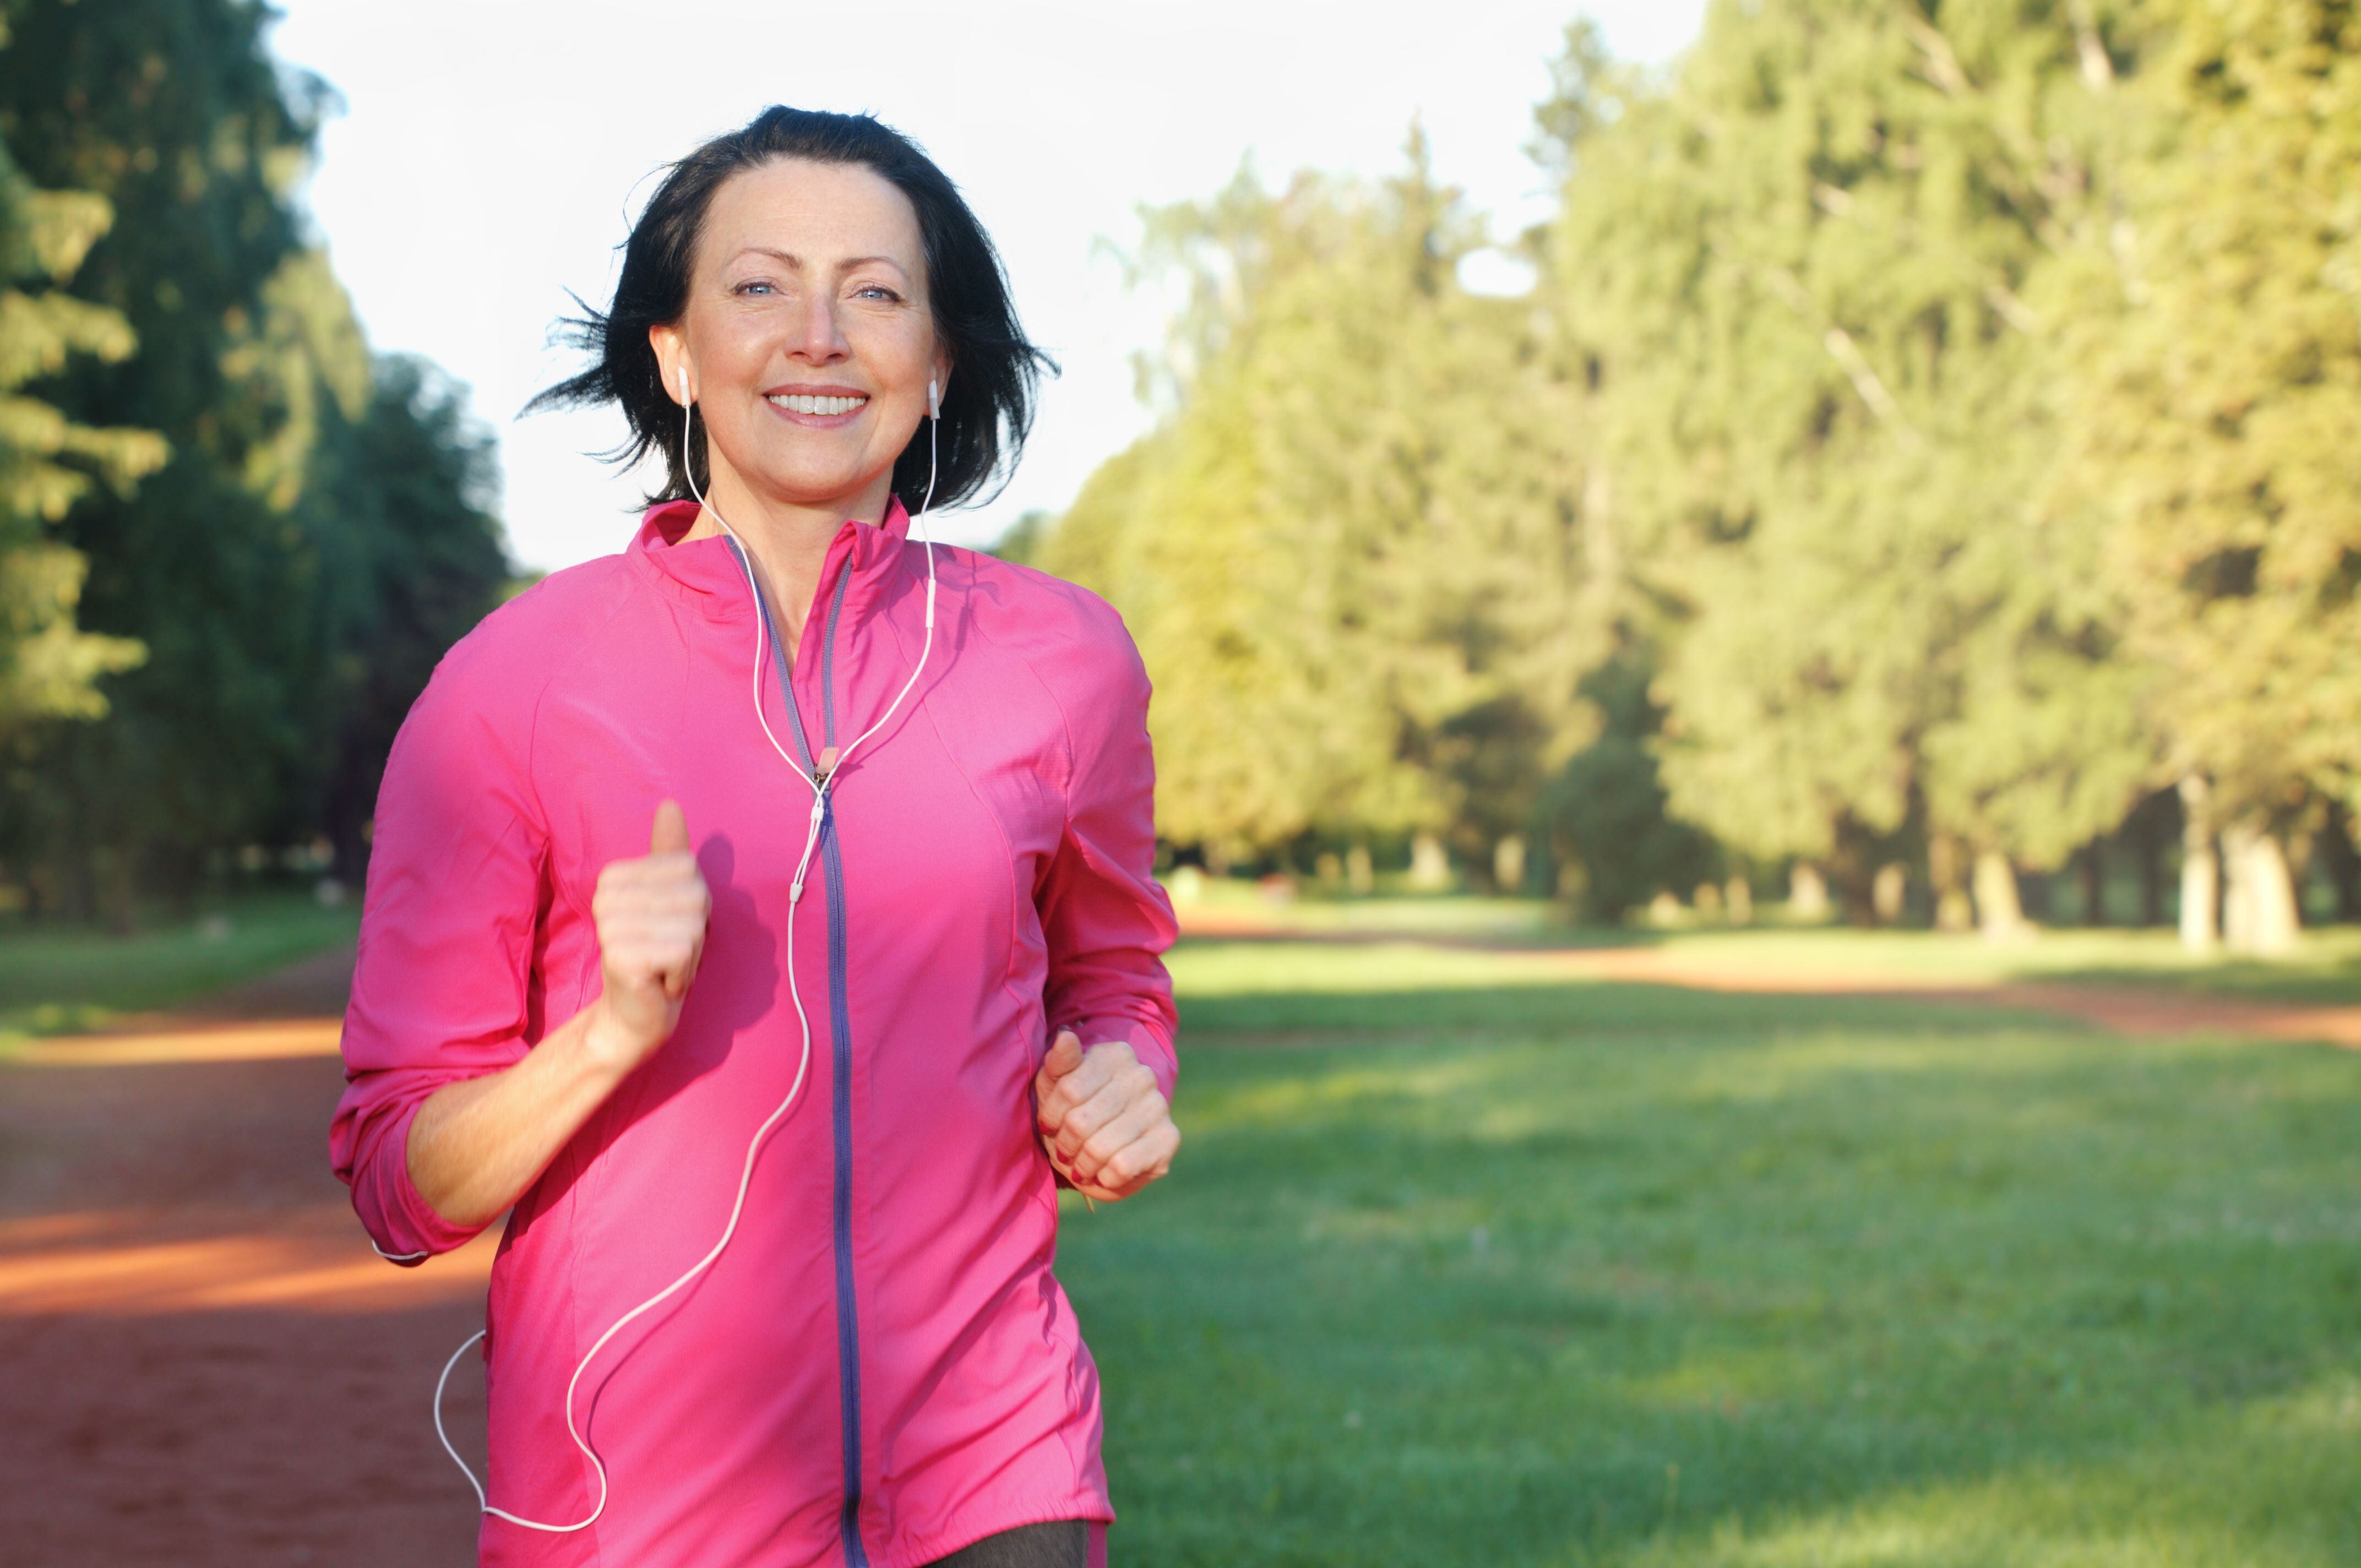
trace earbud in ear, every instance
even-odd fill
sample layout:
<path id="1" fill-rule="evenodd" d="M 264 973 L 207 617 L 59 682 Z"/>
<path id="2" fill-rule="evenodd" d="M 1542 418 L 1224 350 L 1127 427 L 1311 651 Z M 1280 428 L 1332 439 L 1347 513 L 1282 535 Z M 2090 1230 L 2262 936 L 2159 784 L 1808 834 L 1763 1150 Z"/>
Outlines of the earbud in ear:
<path id="1" fill-rule="evenodd" d="M 676 371 L 676 378 L 684 405 L 690 401 L 688 375 L 685 364 Z"/>
<path id="2" fill-rule="evenodd" d="M 939 382 L 937 378 L 930 377 L 928 391 L 928 410 L 930 417 L 939 420 Z"/>

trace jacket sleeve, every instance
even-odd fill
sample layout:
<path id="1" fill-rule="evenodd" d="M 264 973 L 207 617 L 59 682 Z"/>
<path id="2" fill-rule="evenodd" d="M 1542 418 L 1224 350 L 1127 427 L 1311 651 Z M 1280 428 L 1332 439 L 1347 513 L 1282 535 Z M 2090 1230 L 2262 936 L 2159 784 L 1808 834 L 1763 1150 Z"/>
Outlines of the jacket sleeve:
<path id="1" fill-rule="evenodd" d="M 546 839 L 529 784 L 530 707 L 521 720 L 481 704 L 463 671 L 465 645 L 446 658 L 404 722 L 390 752 L 377 804 L 354 983 L 342 1040 L 347 1084 L 330 1124 L 331 1161 L 376 1249 L 393 1262 L 412 1264 L 464 1243 L 484 1227 L 455 1225 L 432 1210 L 412 1181 L 406 1154 L 410 1126 L 421 1105 L 438 1087 L 511 1066 L 527 1053 L 528 976 L 544 893 Z"/>
<path id="2" fill-rule="evenodd" d="M 1101 607 L 1112 638 L 1078 654 L 1073 665 L 1081 677 L 1060 693 L 1071 752 L 1067 816 L 1060 845 L 1036 894 L 1048 949 L 1045 1004 L 1050 1033 L 1071 1027 L 1085 1044 L 1126 1038 L 1170 1101 L 1177 1080 L 1176 1018 L 1170 981 L 1160 957 L 1177 936 L 1170 901 L 1154 877 L 1153 760 L 1147 718 L 1150 685 L 1136 648 L 1112 611 Z"/>

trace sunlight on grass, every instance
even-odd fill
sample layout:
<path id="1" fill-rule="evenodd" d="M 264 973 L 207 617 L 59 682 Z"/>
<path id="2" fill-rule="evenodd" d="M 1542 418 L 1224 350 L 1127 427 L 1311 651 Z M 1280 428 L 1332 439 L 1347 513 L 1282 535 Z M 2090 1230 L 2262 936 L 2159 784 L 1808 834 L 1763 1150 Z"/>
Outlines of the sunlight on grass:
<path id="1" fill-rule="evenodd" d="M 1446 895 L 1343 898 L 1305 897 L 1276 905 L 1259 896 L 1250 883 L 1209 882 L 1198 906 L 1270 928 L 1311 937 L 1348 932 L 1366 940 L 1391 933 L 1410 941 L 1423 935 L 1532 948 L 1641 945 L 1715 962 L 1735 972 L 1876 975 L 1896 981 L 1967 985 L 2032 980 L 2177 986 L 2201 992 L 2308 1003 L 2361 1004 L 2361 927 L 2322 927 L 2302 932 L 2297 952 L 2268 960 L 2191 954 L 2169 929 L 2044 928 L 2016 941 L 1992 943 L 1976 934 L 1782 925 L 1771 917 L 1748 927 L 1579 928 L 1564 924 L 1559 907 L 1543 901 Z"/>
<path id="2" fill-rule="evenodd" d="M 1845 998 L 1719 996 L 1551 976 L 1532 957 L 1408 944 L 1199 942 L 1174 955 L 1184 1023 L 1179 1114 L 1189 1141 L 1171 1179 L 1137 1201 L 1069 1217 L 1059 1262 L 1100 1363 L 1122 1556 L 1137 1564 L 1926 1564 L 2353 1563 L 2361 1471 L 2353 1403 L 2361 1382 L 2361 1054 L 2235 1040 L 2139 1041 L 1991 1012 Z"/>
<path id="3" fill-rule="evenodd" d="M 2198 1420 L 2165 1440 L 2136 1442 L 2119 1457 L 2088 1464 L 2039 1464 L 1971 1484 L 1919 1488 L 1871 1506 L 1748 1530 L 1724 1525 L 1701 1541 L 1676 1535 L 1632 1556 L 1634 1565 L 1680 1564 L 1713 1568 L 2080 1568 L 2087 1564 L 2170 1565 L 2174 1568 L 2320 1568 L 2353 1563 L 2361 1541 L 2361 1500 L 2352 1489 L 2361 1472 L 2351 1453 L 2361 1438 L 2361 1382 L 2334 1376 L 2297 1393 Z"/>
<path id="4" fill-rule="evenodd" d="M 1279 943 L 1211 939 L 1184 942 L 1172 950 L 1167 961 L 1178 991 L 1189 996 L 1208 997 L 1292 992 L 1362 993 L 1400 990 L 1424 991 L 1510 984 L 1561 985 L 1568 978 L 1564 965 L 1548 953 L 1452 948 L 1410 940 L 1362 945 L 1326 944 L 1310 941 Z"/>

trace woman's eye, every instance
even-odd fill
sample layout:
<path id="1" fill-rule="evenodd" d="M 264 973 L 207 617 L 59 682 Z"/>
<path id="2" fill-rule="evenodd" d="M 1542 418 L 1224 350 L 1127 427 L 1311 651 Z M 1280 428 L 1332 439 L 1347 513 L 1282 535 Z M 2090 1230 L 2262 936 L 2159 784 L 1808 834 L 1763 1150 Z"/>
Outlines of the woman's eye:
<path id="1" fill-rule="evenodd" d="M 861 297 L 875 297 L 889 301 L 898 301 L 899 296 L 891 290 L 882 285 L 872 284 L 862 287 L 857 292 Z"/>
<path id="2" fill-rule="evenodd" d="M 775 292 L 774 286 L 766 280 L 751 280 L 738 285 L 737 291 L 741 294 L 766 293 Z"/>

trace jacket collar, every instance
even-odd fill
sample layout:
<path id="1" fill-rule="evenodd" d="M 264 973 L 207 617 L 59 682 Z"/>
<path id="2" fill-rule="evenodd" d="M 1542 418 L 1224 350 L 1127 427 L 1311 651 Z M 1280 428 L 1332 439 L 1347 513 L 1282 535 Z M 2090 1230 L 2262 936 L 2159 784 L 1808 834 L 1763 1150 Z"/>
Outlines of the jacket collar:
<path id="1" fill-rule="evenodd" d="M 710 618 L 730 620 L 751 619 L 752 609 L 746 578 L 727 537 L 719 535 L 680 543 L 700 511 L 696 500 L 675 500 L 649 508 L 626 553 L 635 568 L 669 596 Z M 832 591 L 838 572 L 850 569 L 855 576 L 849 587 L 865 598 L 881 588 L 901 559 L 911 521 L 899 498 L 890 498 L 884 520 L 874 525 L 850 519 L 840 523 L 830 543 L 818 586 L 822 598 Z"/>

